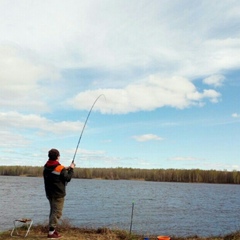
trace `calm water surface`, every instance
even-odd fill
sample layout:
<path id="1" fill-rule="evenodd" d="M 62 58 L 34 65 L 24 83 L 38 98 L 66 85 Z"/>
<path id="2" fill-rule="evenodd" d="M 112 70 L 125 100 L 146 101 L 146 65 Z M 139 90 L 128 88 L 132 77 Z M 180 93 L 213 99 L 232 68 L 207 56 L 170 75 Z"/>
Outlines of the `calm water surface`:
<path id="1" fill-rule="evenodd" d="M 192 235 L 206 236 L 219 235 L 224 235 L 240 229 L 240 185 L 204 184 L 172 183 L 147 182 L 143 181 L 132 181 L 90 180 L 74 179 L 67 185 L 67 193 L 63 215 L 63 218 L 68 218 L 73 225 L 83 227 L 102 227 L 117 228 L 129 230 L 132 210 L 132 204 L 134 200 L 132 232 L 146 234 L 187 236 Z M 0 176 L 1 185 L 0 186 L 0 230 L 12 229 L 13 224 L 13 220 L 19 218 L 32 218 L 35 223 L 46 223 L 48 218 L 49 208 L 48 202 L 45 196 L 42 178 L 12 177 Z"/>

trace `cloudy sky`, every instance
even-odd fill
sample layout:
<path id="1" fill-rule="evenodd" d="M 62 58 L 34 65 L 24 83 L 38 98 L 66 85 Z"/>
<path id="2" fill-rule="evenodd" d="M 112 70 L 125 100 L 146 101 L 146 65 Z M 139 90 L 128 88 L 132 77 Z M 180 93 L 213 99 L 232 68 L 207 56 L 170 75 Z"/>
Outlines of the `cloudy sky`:
<path id="1" fill-rule="evenodd" d="M 240 170 L 240 79 L 240 2 L 232 0 L 215 1 L 203 0 L 196 1 L 192 0 L 98 0 L 49 0 L 0 0 L 0 135 L 0 165 L 24 165 L 41 166 L 46 162 L 48 149 L 55 148 L 60 149 L 62 165 L 68 165 L 72 160 L 79 137 L 90 108 L 99 95 L 104 94 L 97 101 L 89 118 L 81 140 L 75 161 L 78 167 L 110 167 L 199 169 Z"/>

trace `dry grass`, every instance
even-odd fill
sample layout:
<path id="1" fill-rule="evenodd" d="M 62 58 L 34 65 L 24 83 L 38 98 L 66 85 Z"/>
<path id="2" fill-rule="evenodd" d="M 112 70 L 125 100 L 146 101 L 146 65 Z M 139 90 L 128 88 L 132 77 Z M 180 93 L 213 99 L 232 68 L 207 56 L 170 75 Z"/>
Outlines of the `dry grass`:
<path id="1" fill-rule="evenodd" d="M 107 228 L 90 229 L 86 228 L 78 228 L 71 225 L 68 220 L 63 220 L 59 225 L 58 229 L 63 238 L 60 239 L 77 240 L 134 240 L 143 239 L 143 237 L 134 235 L 130 235 L 127 231 L 119 230 L 111 230 Z M 46 223 L 42 225 L 35 225 L 31 228 L 29 233 L 25 239 L 34 240 L 47 239 L 48 227 Z M 0 234 L 0 240 L 23 239 L 25 234 L 27 230 L 26 226 L 22 226 L 17 229 L 19 236 L 15 230 L 12 238 L 10 235 L 12 230 L 7 231 Z"/>
<path id="2" fill-rule="evenodd" d="M 129 232 L 122 230 L 116 230 L 118 229 L 113 230 L 106 228 L 92 229 L 82 228 L 78 228 L 71 225 L 68 220 L 63 220 L 59 227 L 60 232 L 63 237 L 60 239 L 77 240 L 143 240 L 144 236 L 141 235 L 129 234 Z M 26 239 L 33 240 L 38 240 L 47 239 L 48 228 L 46 224 L 42 225 L 36 225 L 32 227 L 27 237 L 25 239 L 23 235 L 27 232 L 25 227 L 18 228 L 18 231 L 21 236 L 17 236 L 15 231 L 14 237 L 10 237 L 11 230 L 0 233 L 0 240 Z M 220 237 L 214 237 L 202 238 L 197 236 L 185 237 L 179 237 L 171 236 L 171 240 L 240 240 L 240 230 L 235 233 Z M 157 240 L 157 236 L 149 236 L 149 240 Z"/>
<path id="3" fill-rule="evenodd" d="M 65 229 L 61 229 L 61 235 L 63 236 L 62 239 L 75 240 L 134 240 L 143 239 L 142 237 L 138 237 L 133 235 L 130 235 L 123 231 L 104 229 L 96 229 L 98 230 L 88 229 L 75 228 L 71 228 L 67 230 Z M 43 231 L 44 230 L 34 227 L 33 227 L 26 238 L 26 239 L 37 240 L 43 239 L 47 239 L 47 228 Z M 20 236 L 15 235 L 14 237 L 10 236 L 11 231 L 3 232 L 5 233 L 0 234 L 0 239 L 3 240 L 9 240 L 15 238 L 16 239 L 20 239 L 24 238 L 24 233 L 22 229 L 18 232 L 22 235 Z"/>

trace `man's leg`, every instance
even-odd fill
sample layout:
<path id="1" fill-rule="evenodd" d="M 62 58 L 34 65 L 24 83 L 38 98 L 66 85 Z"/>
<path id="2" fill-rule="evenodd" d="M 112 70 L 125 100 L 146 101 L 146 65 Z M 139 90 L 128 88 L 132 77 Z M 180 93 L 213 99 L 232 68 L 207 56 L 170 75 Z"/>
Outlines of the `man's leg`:
<path id="1" fill-rule="evenodd" d="M 49 231 L 54 231 L 57 226 L 58 222 L 58 221 L 61 217 L 62 216 L 62 212 L 64 204 L 64 198 L 49 198 L 50 207 L 49 224 Z"/>

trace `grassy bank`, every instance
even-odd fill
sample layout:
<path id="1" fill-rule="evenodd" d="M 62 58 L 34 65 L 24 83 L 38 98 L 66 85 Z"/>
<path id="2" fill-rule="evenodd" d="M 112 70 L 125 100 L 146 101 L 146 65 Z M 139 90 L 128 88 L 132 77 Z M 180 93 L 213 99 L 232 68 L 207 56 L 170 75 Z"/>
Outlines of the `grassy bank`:
<path id="1" fill-rule="evenodd" d="M 67 221 L 63 221 L 63 222 L 59 227 L 60 232 L 63 237 L 60 239 L 75 240 L 143 240 L 145 236 L 141 235 L 131 234 L 127 231 L 121 230 L 112 230 L 105 228 L 94 229 L 80 228 L 75 227 L 70 225 Z M 240 231 L 224 236 L 214 237 L 209 237 L 205 238 L 196 236 L 186 237 L 182 237 L 170 236 L 172 240 L 240 240 Z M 31 229 L 28 235 L 25 239 L 34 240 L 47 239 L 47 229 L 48 231 L 47 225 L 34 225 Z M 11 234 L 11 230 L 0 233 L 0 240 L 12 240 L 13 238 L 9 235 Z M 18 229 L 20 236 L 17 236 L 15 231 L 14 235 L 14 239 L 22 239 L 27 230 L 23 227 Z M 157 240 L 157 236 L 148 236 L 150 240 Z"/>

